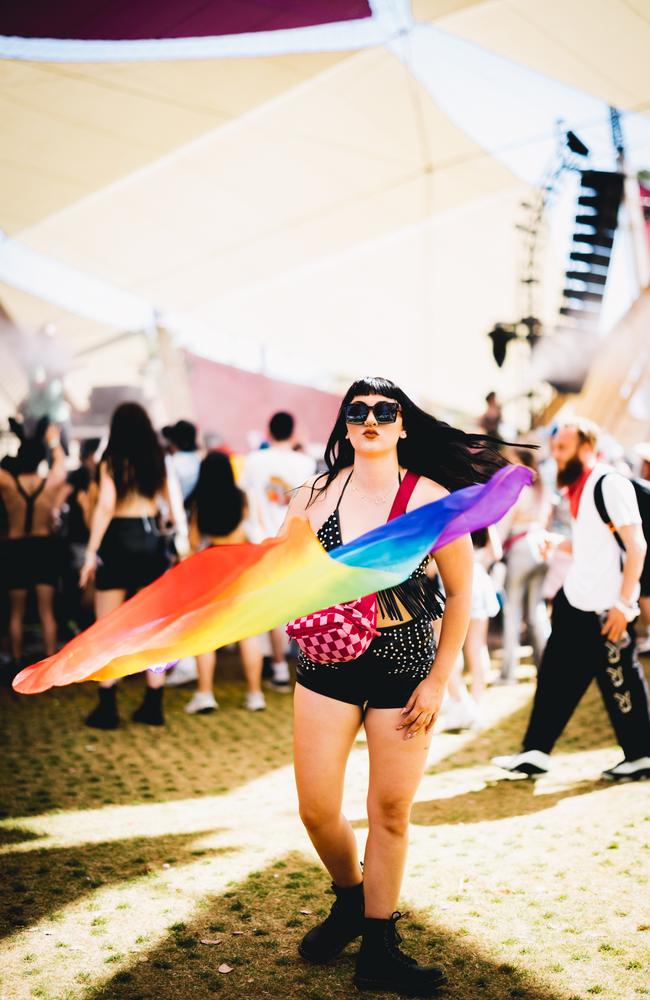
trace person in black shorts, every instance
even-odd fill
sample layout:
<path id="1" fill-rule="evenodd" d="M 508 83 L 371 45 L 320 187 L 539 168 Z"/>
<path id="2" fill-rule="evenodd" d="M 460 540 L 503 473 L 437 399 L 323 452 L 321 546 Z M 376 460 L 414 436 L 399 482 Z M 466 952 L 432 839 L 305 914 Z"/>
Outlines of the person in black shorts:
<path id="1" fill-rule="evenodd" d="M 400 949 L 396 907 L 406 858 L 410 809 L 425 766 L 430 735 L 439 712 L 446 683 L 461 650 L 469 621 L 473 565 L 472 543 L 468 534 L 438 551 L 435 564 L 427 558 L 403 585 L 377 594 L 379 634 L 359 658 L 350 662 L 318 663 L 300 653 L 295 692 L 294 758 L 301 817 L 313 844 L 331 876 L 336 900 L 327 919 L 306 933 L 298 948 L 303 958 L 313 963 L 328 962 L 356 937 L 363 937 L 354 982 L 360 989 L 389 990 L 407 995 L 431 996 L 447 979 L 439 967 L 419 965 Z M 433 418 L 415 405 L 401 389 L 386 379 L 366 378 L 354 383 L 346 393 L 326 449 L 326 472 L 297 489 L 286 516 L 306 518 L 328 551 L 380 525 L 392 516 L 442 498 L 448 491 L 488 479 L 505 461 L 498 449 L 500 442 L 482 434 L 467 434 Z M 370 763 L 368 802 L 368 835 L 362 872 L 353 830 L 341 811 L 345 765 L 360 725 L 365 727 Z M 437 570 L 445 587 L 446 599 L 438 648 L 434 642 L 433 620 L 443 612 L 433 580 Z"/>
<path id="2" fill-rule="evenodd" d="M 23 424 L 10 419 L 11 430 L 20 438 L 21 445 L 9 471 L 5 468 L 0 469 L 0 494 L 6 511 L 8 536 L 0 542 L 0 587 L 8 591 L 10 604 L 9 629 L 11 652 L 15 667 L 20 663 L 23 651 L 23 625 L 29 592 L 34 591 L 42 632 L 44 653 L 47 657 L 55 652 L 57 637 L 57 625 L 54 610 L 55 593 L 62 571 L 62 542 L 55 532 L 55 515 L 65 478 L 65 455 L 60 443 L 59 430 L 44 417 L 37 425 L 33 436 L 26 436 Z M 45 477 L 39 475 L 39 469 L 50 450 L 51 465 Z"/>
<path id="3" fill-rule="evenodd" d="M 95 579 L 95 610 L 97 618 L 107 615 L 132 595 L 158 578 L 170 565 L 168 538 L 160 527 L 159 503 L 162 498 L 171 517 L 163 451 L 146 412 L 138 403 L 123 403 L 113 413 L 109 440 L 99 466 L 99 493 L 92 519 L 85 559 L 80 574 L 80 584 L 82 588 Z M 161 726 L 164 722 L 162 706 L 164 674 L 150 670 L 146 672 L 147 686 L 143 703 L 133 714 L 133 721 Z M 99 704 L 86 719 L 86 724 L 94 728 L 115 729 L 119 724 L 114 681 L 102 681 L 99 690 Z"/>

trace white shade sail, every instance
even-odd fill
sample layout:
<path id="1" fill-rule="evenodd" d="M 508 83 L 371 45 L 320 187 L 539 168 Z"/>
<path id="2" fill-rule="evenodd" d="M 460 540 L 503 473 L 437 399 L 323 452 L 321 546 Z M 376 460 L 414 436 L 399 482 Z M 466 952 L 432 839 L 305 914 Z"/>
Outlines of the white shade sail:
<path id="1" fill-rule="evenodd" d="M 256 343 L 271 369 L 291 354 L 295 373 L 319 368 L 323 384 L 371 370 L 402 380 L 411 392 L 449 409 L 478 412 L 488 388 L 515 397 L 523 386 L 521 353 L 496 370 L 485 334 L 497 320 L 514 321 L 522 315 L 519 275 L 521 204 L 544 171 L 555 146 L 559 117 L 587 139 L 597 167 L 612 168 L 607 103 L 635 112 L 624 120 L 632 167 L 650 164 L 650 77 L 647 58 L 650 28 L 641 0 L 534 4 L 525 0 L 477 2 L 417 0 L 411 3 L 372 3 L 372 17 L 310 27 L 308 46 L 299 29 L 218 40 L 219 57 L 178 61 L 158 52 L 158 61 L 66 63 L 55 39 L 42 62 L 34 45 L 0 62 L 3 157 L 0 161 L 0 225 L 28 253 L 43 255 L 85 278 L 98 281 L 111 302 L 142 303 L 166 317 L 185 343 L 208 356 L 231 361 Z M 56 318 L 60 335 L 79 349 L 85 336 L 72 299 L 43 293 L 43 285 L 21 283 L 0 273 L 22 290 L 0 289 L 0 297 L 19 323 L 38 323 Z M 565 213 L 544 249 L 544 280 L 535 310 L 552 324 L 567 245 Z M 99 308 L 91 317 L 103 326 L 86 330 L 89 344 L 120 328 L 113 312 Z"/>

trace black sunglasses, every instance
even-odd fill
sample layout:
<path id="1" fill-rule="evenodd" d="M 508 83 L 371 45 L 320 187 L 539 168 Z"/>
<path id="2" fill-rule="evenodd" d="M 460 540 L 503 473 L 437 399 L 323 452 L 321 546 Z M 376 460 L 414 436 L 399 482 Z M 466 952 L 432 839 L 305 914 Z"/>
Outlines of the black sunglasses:
<path id="1" fill-rule="evenodd" d="M 372 411 L 378 424 L 383 424 L 394 423 L 401 408 L 397 402 L 381 401 L 371 406 L 362 402 L 352 402 L 344 406 L 344 414 L 346 423 L 351 424 L 364 424 Z"/>

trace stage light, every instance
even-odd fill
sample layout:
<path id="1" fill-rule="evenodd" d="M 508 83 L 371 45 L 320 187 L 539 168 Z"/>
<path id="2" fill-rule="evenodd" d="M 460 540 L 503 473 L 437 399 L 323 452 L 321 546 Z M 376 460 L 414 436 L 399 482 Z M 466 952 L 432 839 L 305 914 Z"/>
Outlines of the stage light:
<path id="1" fill-rule="evenodd" d="M 609 267 L 610 257 L 606 255 L 574 251 L 570 253 L 570 258 L 572 261 L 576 261 L 587 264 L 590 268 L 597 267 L 606 269 Z"/>
<path id="2" fill-rule="evenodd" d="M 564 287 L 560 315 L 577 330 L 596 332 L 605 291 L 609 265 L 617 227 L 619 209 L 623 195 L 623 175 L 618 172 L 586 170 L 580 172 L 581 186 L 577 204 L 570 260 L 585 265 L 579 270 L 570 265 L 565 272 L 566 283 Z"/>
<path id="3" fill-rule="evenodd" d="M 567 270 L 565 277 L 569 280 L 582 282 L 591 285 L 605 285 L 606 281 L 606 274 L 597 273 L 585 270 Z"/>
<path id="4" fill-rule="evenodd" d="M 492 348 L 494 359 L 498 367 L 502 367 L 505 360 L 507 345 L 514 339 L 516 339 L 516 334 L 511 324 L 505 324 L 497 323 L 488 335 L 492 341 Z"/>
<path id="5" fill-rule="evenodd" d="M 600 304 L 604 295 L 604 291 L 602 287 L 594 289 L 584 288 L 576 288 L 572 286 L 567 286 L 563 291 L 564 298 L 579 300 L 585 303 L 595 303 Z"/>

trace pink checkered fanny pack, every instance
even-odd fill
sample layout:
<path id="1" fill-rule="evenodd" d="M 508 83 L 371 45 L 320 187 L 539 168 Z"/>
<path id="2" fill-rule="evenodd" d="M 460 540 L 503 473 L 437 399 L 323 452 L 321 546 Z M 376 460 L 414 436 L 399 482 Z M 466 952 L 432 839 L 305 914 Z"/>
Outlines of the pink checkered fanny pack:
<path id="1" fill-rule="evenodd" d="M 300 649 L 310 660 L 321 663 L 349 662 L 356 659 L 366 652 L 371 642 L 379 633 L 377 626 L 377 605 L 376 594 L 371 594 L 354 601 L 334 606 L 302 617 L 288 624 L 285 629 L 289 637 L 295 640 Z M 391 520 L 406 512 L 408 502 L 419 477 L 408 471 L 401 483 L 387 521 Z"/>
<path id="2" fill-rule="evenodd" d="M 349 603 L 337 605 L 302 617 L 290 623 L 285 629 L 289 637 L 295 639 L 299 647 L 309 659 L 319 663 L 346 662 L 356 659 L 366 651 L 372 640 L 379 633 L 376 626 L 377 618 L 377 608 L 376 595 L 372 594 Z"/>

